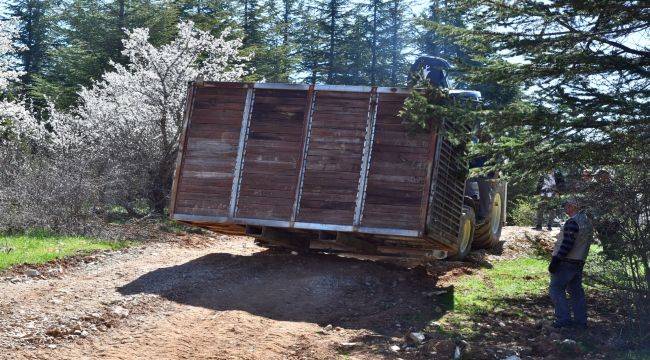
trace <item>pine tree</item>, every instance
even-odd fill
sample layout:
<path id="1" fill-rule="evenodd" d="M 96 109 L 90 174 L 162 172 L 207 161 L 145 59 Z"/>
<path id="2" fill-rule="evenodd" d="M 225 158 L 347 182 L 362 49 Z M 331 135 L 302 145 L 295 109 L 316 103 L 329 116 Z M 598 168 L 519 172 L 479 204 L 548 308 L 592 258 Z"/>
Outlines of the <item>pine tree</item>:
<path id="1" fill-rule="evenodd" d="M 407 26 L 405 17 L 406 11 L 406 6 L 403 0 L 388 0 L 387 11 L 388 14 L 385 39 L 382 45 L 387 50 L 389 58 L 387 62 L 388 72 L 386 85 L 391 86 L 397 86 L 405 83 L 408 66 L 407 62 L 403 54 L 405 46 L 407 41 L 405 31 Z"/>
<path id="2" fill-rule="evenodd" d="M 310 84 L 314 84 L 323 81 L 323 74 L 325 70 L 326 55 L 325 50 L 327 42 L 325 35 L 320 30 L 320 22 L 317 16 L 317 12 L 313 7 L 301 5 L 299 14 L 297 37 L 300 40 L 297 45 L 297 53 L 299 57 L 298 72 L 306 74 L 303 80 Z"/>
<path id="3" fill-rule="evenodd" d="M 467 13 L 463 21 L 473 26 L 466 28 L 438 23 L 435 29 L 480 57 L 462 68 L 468 81 L 526 88 L 528 95 L 521 100 L 493 108 L 486 122 L 496 143 L 484 149 L 494 155 L 510 159 L 506 167 L 513 169 L 529 168 L 533 172 L 555 166 L 578 167 L 582 164 L 604 165 L 625 162 L 648 167 L 647 160 L 633 155 L 640 152 L 630 150 L 650 147 L 650 105 L 646 100 L 649 94 L 650 77 L 647 70 L 650 65 L 650 49 L 639 40 L 650 28 L 650 11 L 640 2 L 594 1 L 575 3 L 497 3 L 465 0 L 459 3 Z"/>
<path id="4" fill-rule="evenodd" d="M 217 35 L 227 27 L 233 28 L 237 26 L 237 22 L 232 15 L 236 13 L 235 8 L 235 4 L 230 0 L 174 0 L 173 3 L 180 20 L 191 20 L 200 28 L 206 31 L 210 31 L 213 35 Z"/>
<path id="5" fill-rule="evenodd" d="M 326 57 L 325 64 L 325 83 L 332 84 L 340 83 L 342 75 L 347 69 L 342 69 L 342 49 L 348 24 L 348 4 L 347 0 L 324 0 L 317 2 L 317 8 L 319 20 L 319 29 L 324 33 L 327 38 L 327 42 L 325 50 Z"/>
<path id="6" fill-rule="evenodd" d="M 458 7 L 458 1 L 454 0 L 432 0 L 426 11 L 420 16 L 419 23 L 425 25 L 423 30 L 417 38 L 416 43 L 419 50 L 424 54 L 444 58 L 450 60 L 456 57 L 463 56 L 458 46 L 442 32 L 439 31 L 434 27 L 425 24 L 432 24 L 448 25 L 458 27 L 463 27 L 461 16 L 462 11 Z"/>
<path id="7" fill-rule="evenodd" d="M 363 8 L 356 7 L 352 11 L 352 18 L 353 22 L 346 31 L 345 41 L 341 43 L 338 59 L 342 71 L 339 75 L 338 82 L 343 84 L 354 85 L 369 85 L 374 82 L 372 76 L 377 74 L 373 69 L 373 55 L 375 55 L 374 63 L 375 67 L 377 63 L 376 53 L 372 45 L 373 37 L 371 17 L 361 11 Z"/>
<path id="8" fill-rule="evenodd" d="M 46 96 L 51 99 L 55 99 L 58 106 L 67 108 L 75 104 L 78 92 L 83 86 L 88 86 L 110 68 L 110 61 L 124 63 L 127 59 L 121 54 L 122 41 L 125 37 L 124 28 L 130 29 L 138 27 L 150 28 L 151 42 L 158 45 L 171 39 L 178 16 L 174 8 L 149 2 L 133 2 L 118 0 L 107 3 L 88 0 L 72 0 L 56 15 L 60 20 L 48 32 L 57 39 L 58 44 L 50 50 L 48 63 L 43 68 L 35 79 L 32 94 L 36 97 Z"/>
<path id="9" fill-rule="evenodd" d="M 47 61 L 47 55 L 52 45 L 53 40 L 50 31 L 54 22 L 53 15 L 53 10 L 54 2 L 51 0 L 17 0 L 9 6 L 11 16 L 17 19 L 19 23 L 19 40 L 24 49 L 19 53 L 22 64 L 22 69 L 25 73 L 22 79 L 23 84 L 28 87 L 33 83 L 34 79 L 42 70 Z"/>

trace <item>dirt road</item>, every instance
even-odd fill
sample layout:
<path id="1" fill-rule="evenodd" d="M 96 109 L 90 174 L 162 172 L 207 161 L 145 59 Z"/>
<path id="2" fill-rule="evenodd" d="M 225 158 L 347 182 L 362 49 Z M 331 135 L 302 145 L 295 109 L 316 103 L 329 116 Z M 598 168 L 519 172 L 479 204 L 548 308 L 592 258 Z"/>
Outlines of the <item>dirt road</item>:
<path id="1" fill-rule="evenodd" d="M 118 252 L 100 254 L 85 260 L 90 262 L 64 269 L 50 268 L 39 277 L 17 276 L 0 282 L 0 359 L 88 359 L 92 358 L 135 359 L 201 358 L 206 359 L 323 359 L 352 357 L 361 359 L 396 358 L 390 347 L 410 330 L 420 330 L 425 323 L 442 315 L 436 302 L 445 301 L 445 297 L 431 297 L 434 278 L 419 276 L 418 272 L 365 261 L 322 255 L 296 256 L 286 252 L 274 252 L 255 246 L 250 238 L 191 235 L 189 241 L 151 245 Z"/>

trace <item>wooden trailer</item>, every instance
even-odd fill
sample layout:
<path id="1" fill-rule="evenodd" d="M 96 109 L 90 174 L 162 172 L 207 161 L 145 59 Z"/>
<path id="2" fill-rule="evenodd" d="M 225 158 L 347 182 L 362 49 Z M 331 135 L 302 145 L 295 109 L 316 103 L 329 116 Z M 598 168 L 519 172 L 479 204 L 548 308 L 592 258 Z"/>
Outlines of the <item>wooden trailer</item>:
<path id="1" fill-rule="evenodd" d="M 380 87 L 207 82 L 190 84 L 183 132 L 176 168 L 170 208 L 171 219 L 199 226 L 223 233 L 254 236 L 264 245 L 301 249 L 316 248 L 384 255 L 420 256 L 441 258 L 458 252 L 464 205 L 465 179 L 458 176 L 465 167 L 450 144 L 438 132 L 411 132 L 397 115 L 409 93 L 407 89 Z"/>

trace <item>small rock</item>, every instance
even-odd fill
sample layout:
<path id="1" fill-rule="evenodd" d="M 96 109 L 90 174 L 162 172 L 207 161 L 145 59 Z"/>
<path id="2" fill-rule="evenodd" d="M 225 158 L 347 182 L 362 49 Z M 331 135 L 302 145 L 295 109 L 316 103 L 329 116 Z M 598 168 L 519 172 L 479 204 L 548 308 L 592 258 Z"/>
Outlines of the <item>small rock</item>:
<path id="1" fill-rule="evenodd" d="M 420 344 L 425 340 L 425 336 L 423 333 L 419 332 L 411 332 L 408 337 L 408 340 L 415 344 Z"/>
<path id="2" fill-rule="evenodd" d="M 581 348 L 580 347 L 575 340 L 569 339 L 565 339 L 560 342 L 556 340 L 557 341 L 553 341 L 558 345 L 558 348 L 563 352 L 573 354 L 577 354 L 581 352 Z"/>
<path id="3" fill-rule="evenodd" d="M 509 356 L 503 359 L 504 360 L 520 360 L 522 359 L 518 356 L 516 355 L 513 355 Z"/>
<path id="4" fill-rule="evenodd" d="M 46 346 L 50 349 L 56 349 L 57 347 L 58 346 L 54 344 L 50 344 Z"/>
<path id="5" fill-rule="evenodd" d="M 401 350 L 400 346 L 396 345 L 391 345 L 389 349 L 393 352 L 399 352 Z"/>
<path id="6" fill-rule="evenodd" d="M 502 321 L 501 321 L 498 323 L 500 327 L 506 327 L 506 324 Z"/>
<path id="7" fill-rule="evenodd" d="M 9 280 L 10 282 L 15 284 L 16 283 L 17 283 L 21 281 L 20 278 L 15 277 L 13 278 L 12 278 Z"/>
<path id="8" fill-rule="evenodd" d="M 354 347 L 360 344 L 359 342 L 343 342 L 339 344 L 341 347 L 345 347 L 349 348 Z"/>
<path id="9" fill-rule="evenodd" d="M 63 300 L 56 298 L 52 298 L 50 301 L 51 303 L 56 304 L 62 304 L 63 302 Z"/>
<path id="10" fill-rule="evenodd" d="M 35 277 L 40 276 L 41 273 L 38 270 L 34 269 L 27 269 L 24 274 L 30 277 Z"/>
<path id="11" fill-rule="evenodd" d="M 293 256 L 298 255 L 298 252 L 294 251 L 291 251 L 291 255 L 295 255 Z"/>
<path id="12" fill-rule="evenodd" d="M 83 338 L 87 337 L 89 335 L 88 331 L 84 330 L 80 332 L 79 336 Z"/>
<path id="13" fill-rule="evenodd" d="M 329 324 L 325 326 L 324 329 L 326 331 L 331 331 L 333 328 L 334 327 L 330 324 Z"/>
<path id="14" fill-rule="evenodd" d="M 128 310 L 121 306 L 115 306 L 110 309 L 111 314 L 112 314 L 121 318 L 125 318 L 129 316 L 129 310 Z"/>

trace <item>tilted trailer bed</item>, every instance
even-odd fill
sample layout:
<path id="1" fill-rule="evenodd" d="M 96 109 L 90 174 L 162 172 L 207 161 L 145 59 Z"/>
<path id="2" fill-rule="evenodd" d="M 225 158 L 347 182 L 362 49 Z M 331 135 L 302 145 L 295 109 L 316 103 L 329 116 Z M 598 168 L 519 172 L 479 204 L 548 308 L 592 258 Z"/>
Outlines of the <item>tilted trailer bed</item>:
<path id="1" fill-rule="evenodd" d="M 470 234 L 466 234 L 468 217 L 481 212 L 479 201 L 466 196 L 466 179 L 461 176 L 467 166 L 440 131 L 411 131 L 397 115 L 411 90 L 379 87 L 250 83 L 194 82 L 189 87 L 184 126 L 175 173 L 170 210 L 170 218 L 224 233 L 254 236 L 264 245 L 281 246 L 302 250 L 314 248 L 375 254 L 442 258 L 464 252 L 474 236 L 475 219 L 471 219 Z M 486 202 L 488 237 L 483 236 L 482 246 L 489 246 L 497 238 L 505 215 L 505 185 L 496 180 L 481 180 L 482 185 L 489 184 L 486 196 L 495 197 Z M 493 219 L 498 205 L 498 220 Z"/>

